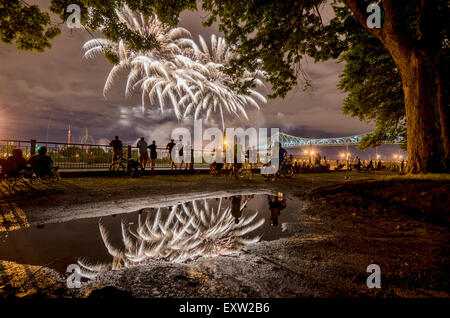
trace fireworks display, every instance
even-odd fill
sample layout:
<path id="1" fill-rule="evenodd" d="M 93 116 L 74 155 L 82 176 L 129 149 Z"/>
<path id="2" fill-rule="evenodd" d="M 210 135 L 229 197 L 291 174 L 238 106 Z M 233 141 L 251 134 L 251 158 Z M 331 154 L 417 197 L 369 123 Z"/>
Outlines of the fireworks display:
<path id="1" fill-rule="evenodd" d="M 242 94 L 231 88 L 233 84 L 253 81 L 258 86 L 264 86 L 260 78 L 264 75 L 260 71 L 252 72 L 246 71 L 238 78 L 232 78 L 225 72 L 236 55 L 223 38 L 211 35 L 210 47 L 203 38 L 199 35 L 199 45 L 192 39 L 190 32 L 183 28 L 171 28 L 162 23 L 155 15 L 145 18 L 142 14 L 134 12 L 125 6 L 116 12 L 121 23 L 134 32 L 144 37 L 153 37 L 157 42 L 157 48 L 150 50 L 133 50 L 123 41 L 116 42 L 100 38 L 87 41 L 83 46 L 86 58 L 91 58 L 101 54 L 113 53 L 119 60 L 112 68 L 109 74 L 104 87 L 104 95 L 109 90 L 118 74 L 122 72 L 128 72 L 127 82 L 125 92 L 128 97 L 135 89 L 140 89 L 143 109 L 148 101 L 152 105 L 158 105 L 162 113 L 167 106 L 172 109 L 178 119 L 190 117 L 197 119 L 201 117 L 209 119 L 213 113 L 219 113 L 224 128 L 224 112 L 248 119 L 245 107 L 249 105 L 259 109 L 259 103 L 267 102 L 266 98 L 254 89 L 248 89 L 247 94 Z"/>

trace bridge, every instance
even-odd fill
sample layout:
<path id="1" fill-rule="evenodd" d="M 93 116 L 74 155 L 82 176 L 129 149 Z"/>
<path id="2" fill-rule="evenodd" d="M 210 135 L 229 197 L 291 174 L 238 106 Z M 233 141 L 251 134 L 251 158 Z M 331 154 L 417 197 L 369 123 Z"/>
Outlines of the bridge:
<path id="1" fill-rule="evenodd" d="M 352 136 L 345 137 L 325 138 L 318 139 L 312 138 L 306 138 L 294 136 L 284 133 L 280 132 L 278 135 L 281 146 L 285 148 L 296 148 L 308 146 L 353 146 L 358 145 L 362 138 L 365 134 L 356 135 Z M 391 142 L 385 142 L 385 144 L 400 144 L 403 138 L 399 137 Z M 277 137 L 271 137 L 270 142 Z"/>

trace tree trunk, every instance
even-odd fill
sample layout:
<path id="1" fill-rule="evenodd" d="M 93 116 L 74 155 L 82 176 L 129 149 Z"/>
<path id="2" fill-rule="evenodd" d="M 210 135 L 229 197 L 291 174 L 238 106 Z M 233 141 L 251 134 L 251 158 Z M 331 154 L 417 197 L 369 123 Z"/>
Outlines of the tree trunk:
<path id="1" fill-rule="evenodd" d="M 407 125 L 408 166 L 406 171 L 414 173 L 440 172 L 445 171 L 445 153 L 449 151 L 450 144 L 449 140 L 448 119 L 449 112 L 446 104 L 447 98 L 443 98 L 442 78 L 436 75 L 435 67 L 431 64 L 426 52 L 420 52 L 415 42 L 410 40 L 410 36 L 403 24 L 407 21 L 401 20 L 402 1 L 382 0 L 385 17 L 382 28 L 378 29 L 367 27 L 365 2 L 356 0 L 344 0 L 358 22 L 381 41 L 391 54 L 397 66 L 402 78 Z M 417 18 L 421 32 L 423 29 L 423 22 L 426 17 L 432 22 L 433 16 L 428 9 L 434 6 L 432 2 L 421 1 L 419 13 L 423 15 Z M 425 8 L 428 15 L 424 16 Z M 442 43 L 437 43 L 439 48 Z"/>
<path id="2" fill-rule="evenodd" d="M 438 96 L 438 89 L 433 72 L 432 68 L 423 56 L 410 51 L 410 53 L 401 58 L 397 57 L 397 63 L 402 79 L 406 111 L 407 131 L 408 161 L 407 172 L 414 173 L 440 172 L 445 171 L 443 143 L 441 132 L 440 121 L 437 96 Z"/>
<path id="3" fill-rule="evenodd" d="M 438 89 L 437 93 L 438 107 L 440 119 L 441 135 L 443 146 L 445 158 L 445 165 L 446 171 L 450 171 L 450 136 L 449 125 L 450 115 L 449 117 L 450 108 L 448 102 L 448 96 L 445 95 L 445 91 L 444 86 L 441 75 L 439 70 L 436 70 L 436 77 L 437 89 Z"/>

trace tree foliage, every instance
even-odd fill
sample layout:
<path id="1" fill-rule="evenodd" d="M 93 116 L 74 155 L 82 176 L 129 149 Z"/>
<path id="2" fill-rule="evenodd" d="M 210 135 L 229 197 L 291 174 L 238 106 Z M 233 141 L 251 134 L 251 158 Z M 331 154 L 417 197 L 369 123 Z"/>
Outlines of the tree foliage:
<path id="1" fill-rule="evenodd" d="M 30 50 L 43 51 L 47 48 L 51 48 L 50 40 L 60 34 L 60 29 L 56 26 L 52 26 L 49 14 L 41 11 L 37 5 L 28 5 L 21 1 L 15 0 L 2 0 L 0 3 L 0 38 L 2 42 L 9 44 L 15 43 L 20 50 Z"/>
<path id="2" fill-rule="evenodd" d="M 137 10 L 148 16 L 156 14 L 161 21 L 171 26 L 176 26 L 181 12 L 185 10 L 196 10 L 196 5 L 195 0 L 125 0 L 104 0 L 100 1 L 84 0 L 52 0 L 50 9 L 60 17 L 63 21 L 67 20 L 71 13 L 65 10 L 71 4 L 76 4 L 80 6 L 81 10 L 81 24 L 87 29 L 94 31 L 101 31 L 107 39 L 114 41 L 125 40 L 129 48 L 138 50 L 148 50 L 158 48 L 158 41 L 151 35 L 145 36 L 135 31 L 131 30 L 123 23 L 119 19 L 114 9 L 122 7 L 125 3 L 132 10 Z M 109 56 L 109 60 L 113 62 L 115 57 Z"/>

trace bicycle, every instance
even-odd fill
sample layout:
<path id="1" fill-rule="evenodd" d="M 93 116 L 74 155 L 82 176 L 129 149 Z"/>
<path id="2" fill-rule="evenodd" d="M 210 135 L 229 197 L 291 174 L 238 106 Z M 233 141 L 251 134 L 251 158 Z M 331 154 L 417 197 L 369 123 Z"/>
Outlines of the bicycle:
<path id="1" fill-rule="evenodd" d="M 121 172 L 126 172 L 126 167 L 124 163 L 125 161 L 126 163 L 126 159 L 122 157 L 122 158 L 117 159 L 113 159 L 113 161 L 110 166 L 109 169 L 110 172 L 118 172 L 123 171 Z"/>
<path id="2" fill-rule="evenodd" d="M 288 161 L 284 160 L 281 162 L 281 166 L 279 168 L 281 175 L 282 175 L 287 178 L 291 178 L 295 173 L 294 169 L 290 163 Z"/>
<path id="3" fill-rule="evenodd" d="M 364 166 L 359 166 L 356 164 L 352 165 L 350 165 L 349 170 L 349 171 L 353 171 L 358 173 L 365 172 L 371 174 L 372 174 L 376 171 L 375 170 L 373 166 L 362 167 Z"/>
<path id="4" fill-rule="evenodd" d="M 251 180 L 253 179 L 253 175 L 252 164 L 246 163 L 237 171 L 237 174 L 239 178 L 247 178 Z"/>

